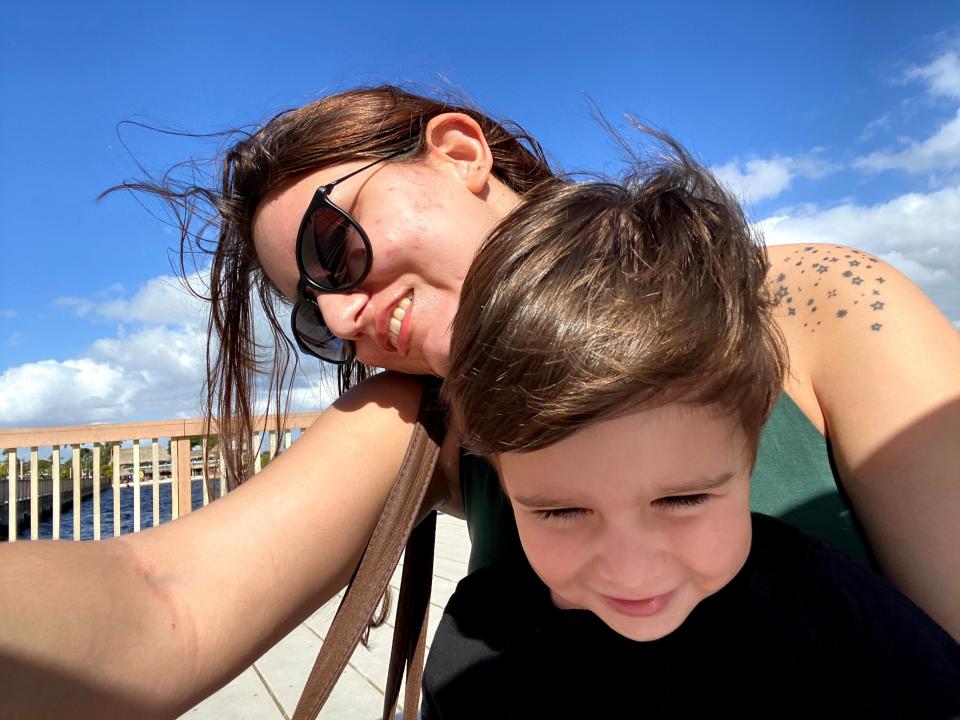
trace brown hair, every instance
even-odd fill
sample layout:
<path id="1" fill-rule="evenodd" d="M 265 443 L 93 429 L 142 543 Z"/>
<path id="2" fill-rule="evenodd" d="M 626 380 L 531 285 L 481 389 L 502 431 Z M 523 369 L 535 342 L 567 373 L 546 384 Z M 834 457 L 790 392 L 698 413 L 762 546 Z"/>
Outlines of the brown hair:
<path id="1" fill-rule="evenodd" d="M 269 375 L 268 406 L 285 415 L 284 389 L 292 385 L 298 361 L 295 349 L 277 318 L 278 306 L 287 302 L 262 271 L 252 240 L 251 221 L 261 199 L 272 190 L 318 169 L 358 159 L 382 157 L 405 150 L 405 160 L 425 155 L 424 133 L 431 118 L 443 112 L 462 112 L 479 123 L 493 156 L 493 175 L 518 194 L 554 176 L 537 141 L 515 124 L 495 121 L 478 110 L 386 86 L 348 90 L 282 113 L 227 148 L 222 157 L 219 188 L 175 180 L 171 173 L 154 182 L 129 182 L 114 188 L 149 192 L 169 201 L 181 230 L 180 271 L 187 278 L 187 259 L 199 254 L 212 255 L 207 292 L 197 294 L 212 303 L 207 342 L 207 382 L 205 407 L 208 423 L 216 419 L 230 486 L 243 481 L 253 428 L 251 418 L 257 375 Z M 366 377 L 372 369 L 356 363 L 339 368 L 340 392 Z M 267 343 L 254 334 L 254 293 L 262 304 L 269 328 Z M 205 241 L 204 234 L 212 226 L 216 233 L 216 242 Z M 202 226 L 196 234 L 190 225 L 199 219 Z"/>
<path id="2" fill-rule="evenodd" d="M 465 280 L 453 329 L 450 372 L 443 387 L 468 449 L 479 454 L 526 451 L 548 446 L 597 421 L 675 401 L 717 407 L 741 421 L 755 452 L 760 429 L 779 394 L 786 365 L 784 342 L 769 313 L 775 302 L 765 283 L 767 262 L 764 244 L 751 230 L 737 202 L 667 134 L 645 129 L 661 141 L 667 155 L 657 162 L 641 165 L 625 181 L 545 186 L 532 193 L 492 233 L 474 261 Z"/>

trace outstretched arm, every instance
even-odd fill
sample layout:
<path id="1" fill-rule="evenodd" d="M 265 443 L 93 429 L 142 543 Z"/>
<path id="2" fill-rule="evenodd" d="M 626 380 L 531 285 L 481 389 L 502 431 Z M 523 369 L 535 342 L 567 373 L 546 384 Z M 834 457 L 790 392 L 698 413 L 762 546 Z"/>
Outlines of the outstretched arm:
<path id="1" fill-rule="evenodd" d="M 793 374 L 786 387 L 811 418 L 822 426 L 830 440 L 843 483 L 886 576 L 955 637 L 960 637 L 960 448 L 960 334 L 920 290 L 896 270 L 869 253 L 832 245 L 770 247 L 772 280 L 788 288 L 792 302 L 780 305 L 779 320 L 789 344 Z"/>
<path id="2" fill-rule="evenodd" d="M 71 717 L 171 717 L 185 710 L 229 680 L 346 584 L 373 527 L 400 464 L 419 407 L 420 385 L 415 379 L 388 375 L 372 378 L 335 403 L 296 443 L 254 478 L 207 508 L 155 529 L 97 543 L 35 542 L 0 548 L 0 677 L 4 677 L 0 705 L 1 717 L 53 717 L 68 711 Z"/>

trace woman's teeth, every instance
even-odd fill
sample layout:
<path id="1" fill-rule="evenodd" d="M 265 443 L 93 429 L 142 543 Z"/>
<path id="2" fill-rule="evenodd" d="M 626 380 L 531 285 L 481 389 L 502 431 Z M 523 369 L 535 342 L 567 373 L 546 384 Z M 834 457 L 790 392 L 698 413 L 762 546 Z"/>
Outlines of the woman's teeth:
<path id="1" fill-rule="evenodd" d="M 389 339 L 395 349 L 398 344 L 399 334 L 405 314 L 412 301 L 412 294 L 402 299 L 394 310 L 392 316 L 389 326 Z"/>

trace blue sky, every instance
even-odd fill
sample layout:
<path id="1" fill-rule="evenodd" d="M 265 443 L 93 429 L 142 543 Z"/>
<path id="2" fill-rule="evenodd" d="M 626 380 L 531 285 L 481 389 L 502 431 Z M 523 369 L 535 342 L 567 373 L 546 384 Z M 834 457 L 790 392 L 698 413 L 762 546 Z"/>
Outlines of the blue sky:
<path id="1" fill-rule="evenodd" d="M 6 259 L 0 295 L 0 426 L 131 420 L 196 414 L 203 360 L 196 351 L 203 316 L 166 281 L 175 236 L 128 195 L 95 199 L 109 185 L 140 175 L 136 162 L 157 173 L 187 156 L 208 157 L 216 150 L 210 142 L 179 139 L 118 124 L 127 119 L 202 133 L 255 122 L 333 90 L 385 81 L 463 92 L 495 116 L 516 120 L 533 133 L 562 168 L 616 172 L 620 154 L 592 118 L 588 94 L 617 125 L 625 111 L 668 129 L 739 191 L 771 241 L 831 239 L 860 245 L 882 255 L 920 283 L 955 323 L 960 323 L 960 252 L 955 239 L 960 228 L 960 15 L 955 2 L 687 2 L 667 9 L 665 3 L 488 2 L 478 5 L 425 2 L 357 4 L 213 2 L 119 3 L 34 2 L 6 9 L 0 31 L 0 131 L 4 140 L 4 171 L 0 177 L 0 238 Z M 306 407 L 317 400 L 307 392 L 299 401 Z"/>

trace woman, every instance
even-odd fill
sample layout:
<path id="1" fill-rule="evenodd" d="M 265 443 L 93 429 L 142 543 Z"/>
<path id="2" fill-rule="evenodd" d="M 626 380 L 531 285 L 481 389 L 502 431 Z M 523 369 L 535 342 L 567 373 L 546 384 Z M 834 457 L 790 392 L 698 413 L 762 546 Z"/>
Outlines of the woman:
<path id="1" fill-rule="evenodd" d="M 242 438 L 250 438 L 251 389 L 260 348 L 254 344 L 250 287 L 263 299 L 274 338 L 273 378 L 283 378 L 291 348 L 274 313 L 279 302 L 296 302 L 294 333 L 303 348 L 340 360 L 344 387 L 364 377 L 366 365 L 400 371 L 367 379 L 333 405 L 282 457 L 223 499 L 175 524 L 98 545 L 25 544 L 4 550 L 0 568 L 18 577 L 17 597 L 31 597 L 31 604 L 4 601 L 0 669 L 24 703 L 6 692 L 0 706 L 8 714 L 69 706 L 120 715 L 165 716 L 186 709 L 237 673 L 346 583 L 379 512 L 405 448 L 419 399 L 420 384 L 404 374 L 445 374 L 450 329 L 462 281 L 474 253 L 492 227 L 537 183 L 557 182 L 532 138 L 510 131 L 481 114 L 386 87 L 342 93 L 280 116 L 226 153 L 222 189 L 212 197 L 221 219 L 211 270 L 213 358 L 210 373 L 210 401 L 220 418 L 221 447 L 237 447 L 227 466 L 234 477 L 241 475 Z M 960 338 L 943 316 L 899 273 L 870 255 L 835 246 L 771 247 L 771 279 L 785 299 L 778 321 L 792 356 L 780 434 L 760 449 L 768 491 L 754 506 L 799 521 L 776 505 L 809 513 L 840 541 L 852 534 L 836 484 L 841 482 L 878 564 L 894 583 L 952 633 L 960 636 L 960 564 L 955 513 L 960 507 L 956 434 L 960 418 Z M 510 551 L 514 530 L 500 511 L 491 471 L 459 456 L 455 430 L 450 430 L 430 501 L 471 516 L 475 567 Z M 208 188 L 165 189 L 172 201 L 211 197 Z M 52 611 L 67 594 L 85 622 Z M 791 478 L 806 473 L 798 498 Z M 341 209 L 365 231 L 369 245 Z"/>

